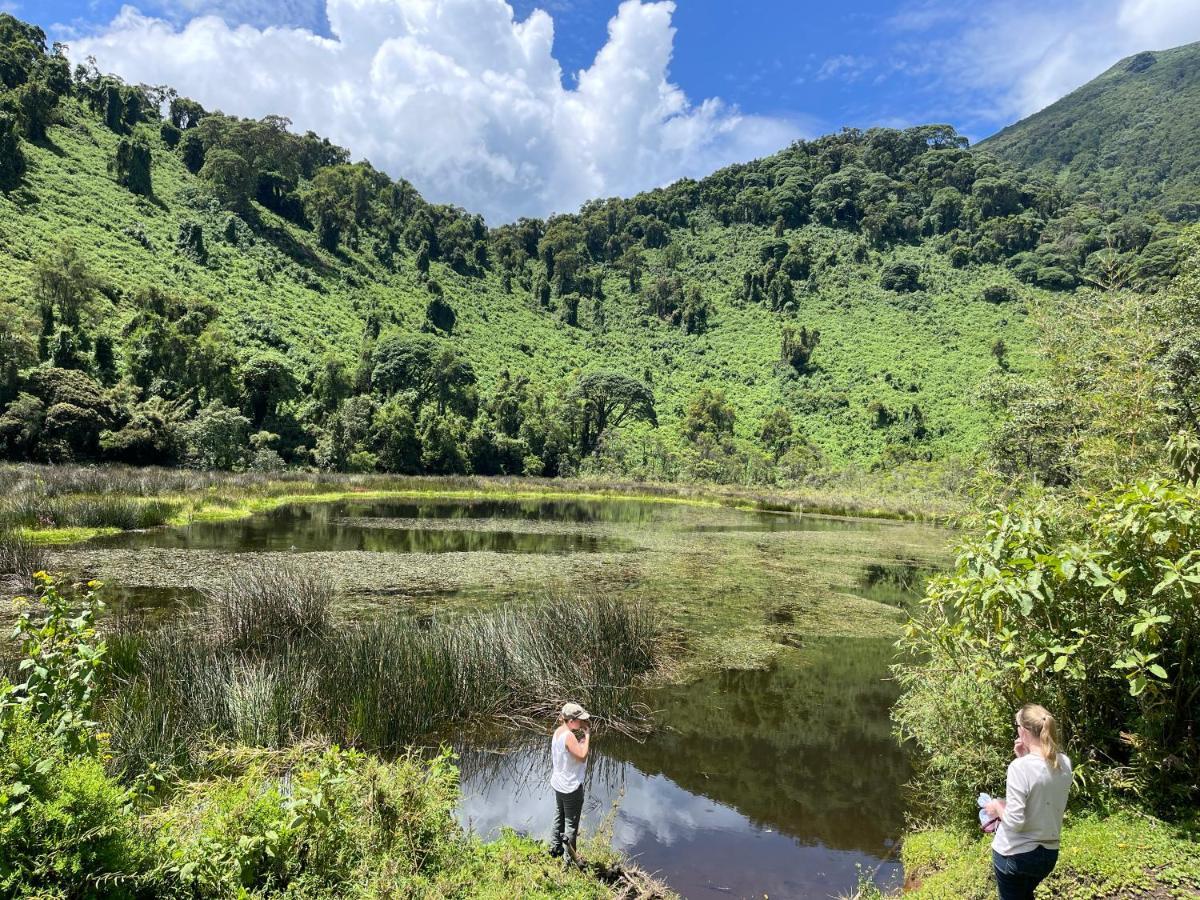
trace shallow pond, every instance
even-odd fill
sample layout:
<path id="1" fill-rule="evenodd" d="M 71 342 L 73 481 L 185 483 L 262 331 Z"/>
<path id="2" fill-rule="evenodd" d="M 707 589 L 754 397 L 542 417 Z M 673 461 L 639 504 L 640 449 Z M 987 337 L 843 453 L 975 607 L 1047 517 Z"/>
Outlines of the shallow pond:
<path id="1" fill-rule="evenodd" d="M 547 553 L 593 552 L 622 549 L 620 542 L 586 533 L 557 533 L 520 530 L 522 519 L 538 519 L 536 504 L 529 508 L 516 504 L 372 503 L 295 504 L 268 513 L 243 519 L 194 523 L 188 526 L 125 532 L 96 538 L 88 543 L 99 548 L 211 550 L 230 552 L 270 552 L 359 551 L 389 553 L 440 553 L 463 552 Z M 423 520 L 485 520 L 503 522 L 506 528 L 421 528 Z M 560 521 L 592 521 L 575 517 L 576 509 L 560 510 Z"/>
<path id="2" fill-rule="evenodd" d="M 293 505 L 247 519 L 150 530 L 97 539 L 60 552 L 57 563 L 106 579 L 116 608 L 155 617 L 198 604 L 241 566 L 282 554 L 331 575 L 350 615 L 397 609 L 422 616 L 519 600 L 550 585 L 580 592 L 604 590 L 659 609 L 666 625 L 684 636 L 690 659 L 700 659 L 687 683 L 646 693 L 660 728 L 644 743 L 601 734 L 590 769 L 584 826 L 610 830 L 613 843 L 688 898 L 826 898 L 853 891 L 860 868 L 888 885 L 902 878 L 892 849 L 903 828 L 901 788 L 909 773 L 905 754 L 892 738 L 888 711 L 896 689 L 886 677 L 903 607 L 919 595 L 929 574 L 944 563 L 945 532 L 919 525 L 781 514 L 672 503 L 571 500 L 402 500 Z M 506 825 L 543 838 L 552 819 L 553 799 L 548 787 L 548 737 L 521 734 L 484 746 L 468 737 L 458 743 L 463 775 L 462 822 L 485 836 Z"/>
<path id="3" fill-rule="evenodd" d="M 785 658 L 770 670 L 720 673 L 685 687 L 656 692 L 650 699 L 660 709 L 663 728 L 643 744 L 614 736 L 598 736 L 585 790 L 584 832 L 601 828 L 611 833 L 613 845 L 662 877 L 685 897 L 828 898 L 852 890 L 860 867 L 882 886 L 898 886 L 903 876 L 892 850 L 904 824 L 899 789 L 909 773 L 907 756 L 891 737 L 888 715 L 895 688 L 885 679 L 892 650 L 889 641 L 861 639 L 848 642 L 821 642 Z M 505 825 L 544 839 L 552 822 L 553 796 L 548 786 L 548 738 L 495 748 L 460 747 L 463 789 L 459 818 L 477 833 L 488 837 Z"/>

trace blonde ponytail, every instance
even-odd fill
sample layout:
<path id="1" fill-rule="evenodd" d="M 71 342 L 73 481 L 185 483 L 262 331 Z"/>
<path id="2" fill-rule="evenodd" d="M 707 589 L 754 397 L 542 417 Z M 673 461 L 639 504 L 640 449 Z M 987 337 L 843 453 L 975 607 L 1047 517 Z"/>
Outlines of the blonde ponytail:
<path id="1" fill-rule="evenodd" d="M 1018 723 L 1040 742 L 1041 754 L 1050 768 L 1057 770 L 1059 766 L 1060 739 L 1055 719 L 1045 708 L 1037 704 L 1025 704 L 1017 714 Z"/>

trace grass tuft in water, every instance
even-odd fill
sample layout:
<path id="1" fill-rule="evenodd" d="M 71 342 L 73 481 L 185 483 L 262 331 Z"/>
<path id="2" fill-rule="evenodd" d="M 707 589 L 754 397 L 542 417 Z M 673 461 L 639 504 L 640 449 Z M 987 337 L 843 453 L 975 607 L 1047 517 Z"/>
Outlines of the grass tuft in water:
<path id="1" fill-rule="evenodd" d="M 648 728 L 649 712 L 633 698 L 635 682 L 654 668 L 663 643 L 657 626 L 645 610 L 608 598 L 555 594 L 492 611 L 430 621 L 404 615 L 333 626 L 330 611 L 332 591 L 324 579 L 287 568 L 256 570 L 233 583 L 212 604 L 171 625 L 152 630 L 125 626 L 109 636 L 110 690 L 105 709 L 119 765 L 134 772 L 151 762 L 188 768 L 209 743 L 234 741 L 276 749 L 313 738 L 388 753 L 470 722 L 475 728 L 498 722 L 543 726 L 567 698 L 584 702 L 604 726 L 627 732 Z"/>

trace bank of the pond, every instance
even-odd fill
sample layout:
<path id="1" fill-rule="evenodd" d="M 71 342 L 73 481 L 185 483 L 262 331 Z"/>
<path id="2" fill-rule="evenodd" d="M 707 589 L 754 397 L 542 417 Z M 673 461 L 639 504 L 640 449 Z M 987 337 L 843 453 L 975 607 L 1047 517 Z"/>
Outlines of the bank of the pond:
<path id="1" fill-rule="evenodd" d="M 962 511 L 962 499 L 947 487 L 904 484 L 900 489 L 878 478 L 862 476 L 823 487 L 776 489 L 708 484 L 649 483 L 602 479 L 557 479 L 462 476 L 352 476 L 315 472 L 253 473 L 198 472 L 118 466 L 49 466 L 7 464 L 0 467 L 0 484 L 8 495 L 0 507 L 0 524 L 10 524 L 42 544 L 65 544 L 117 530 L 241 518 L 292 504 L 359 499 L 511 499 L 526 500 L 572 498 L 708 505 L 741 509 L 946 523 Z"/>
<path id="2" fill-rule="evenodd" d="M 1121 900 L 1137 898 L 1200 898 L 1200 830 L 1171 824 L 1130 810 L 1107 815 L 1089 814 L 1067 820 L 1063 830 L 1059 863 L 1039 893 L 1062 900 Z M 992 900 L 996 889 L 991 877 L 991 839 L 942 829 L 913 832 L 905 838 L 902 851 L 908 889 L 903 896 L 921 900 Z"/>

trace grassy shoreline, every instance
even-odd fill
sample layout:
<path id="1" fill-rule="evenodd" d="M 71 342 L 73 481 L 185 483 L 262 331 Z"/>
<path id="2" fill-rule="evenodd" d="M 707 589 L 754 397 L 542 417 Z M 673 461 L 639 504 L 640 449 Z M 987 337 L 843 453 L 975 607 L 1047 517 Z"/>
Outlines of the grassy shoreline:
<path id="1" fill-rule="evenodd" d="M 1064 900 L 1115 900 L 1119 898 L 1200 898 L 1200 836 L 1196 831 L 1127 809 L 1105 814 L 1090 813 L 1068 818 L 1064 826 L 1059 863 L 1042 887 L 1041 894 Z M 900 855 L 906 871 L 906 896 L 921 900 L 991 900 L 996 891 L 991 879 L 991 838 L 936 828 L 914 832 L 905 837 Z"/>
<path id="2" fill-rule="evenodd" d="M 290 504 L 366 500 L 411 499 L 615 500 L 696 505 L 735 509 L 936 523 L 951 522 L 963 509 L 963 501 L 947 493 L 924 492 L 910 487 L 895 493 L 881 481 L 848 484 L 843 488 L 772 489 L 721 485 L 642 482 L 599 478 L 557 479 L 468 476 L 353 476 L 295 471 L 258 475 L 119 466 L 74 467 L 76 466 L 0 465 L 0 486 L 8 486 L 9 500 L 0 506 L 0 516 L 10 515 L 24 497 L 55 498 L 62 508 L 54 514 L 29 509 L 15 524 L 26 537 L 40 544 L 60 545 L 126 529 L 131 506 L 146 506 L 152 501 L 170 507 L 142 527 L 243 518 Z M 72 521 L 71 503 L 96 505 L 125 503 L 114 517 L 120 522 L 103 521 L 103 511 L 90 510 L 92 521 Z"/>

